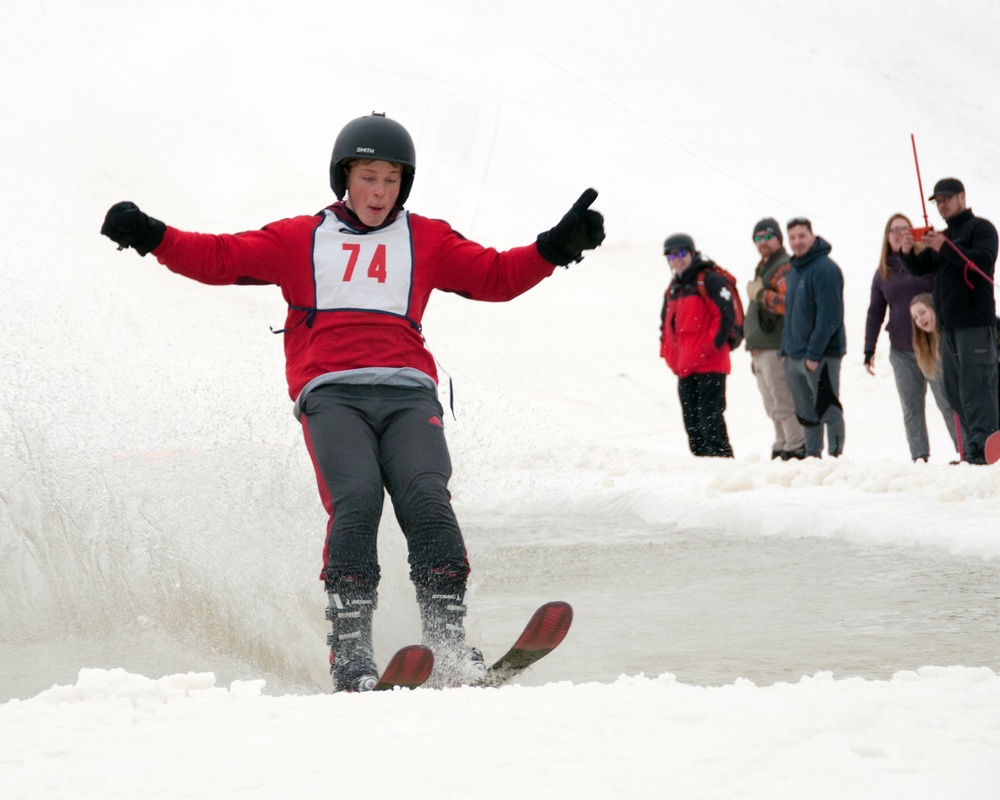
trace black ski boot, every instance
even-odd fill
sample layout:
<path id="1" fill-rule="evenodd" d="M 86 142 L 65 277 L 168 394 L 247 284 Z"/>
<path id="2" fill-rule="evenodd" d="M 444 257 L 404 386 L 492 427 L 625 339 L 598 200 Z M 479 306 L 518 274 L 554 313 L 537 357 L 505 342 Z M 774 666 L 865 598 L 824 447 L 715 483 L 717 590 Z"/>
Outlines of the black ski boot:
<path id="1" fill-rule="evenodd" d="M 429 685 L 440 687 L 472 684 L 482 679 L 487 672 L 481 651 L 466 644 L 464 621 L 466 612 L 465 597 L 465 579 L 445 578 L 433 576 L 429 582 L 416 585 L 417 599 L 421 615 L 423 643 L 434 651 L 435 665 Z"/>
<path id="2" fill-rule="evenodd" d="M 332 622 L 332 632 L 327 636 L 331 652 L 331 670 L 334 691 L 367 691 L 373 689 L 378 680 L 378 671 L 374 661 L 372 637 L 372 626 L 373 614 L 377 604 L 377 589 L 359 576 L 343 576 L 328 584 L 329 601 L 325 616 Z"/>

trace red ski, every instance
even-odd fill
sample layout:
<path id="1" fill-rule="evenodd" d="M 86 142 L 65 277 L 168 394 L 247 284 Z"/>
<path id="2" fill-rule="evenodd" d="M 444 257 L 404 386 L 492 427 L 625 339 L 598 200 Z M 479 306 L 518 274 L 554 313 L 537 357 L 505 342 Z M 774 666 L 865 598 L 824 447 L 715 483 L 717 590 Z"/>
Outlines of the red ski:
<path id="1" fill-rule="evenodd" d="M 430 648 L 420 645 L 412 645 L 401 648 L 394 654 L 374 687 L 374 691 L 381 691 L 390 690 L 398 687 L 412 689 L 419 687 L 429 678 L 434 666 L 434 655 Z"/>
<path id="2" fill-rule="evenodd" d="M 1000 461 L 1000 431 L 992 433 L 986 440 L 984 447 L 984 453 L 987 464 L 994 464 Z"/>
<path id="3" fill-rule="evenodd" d="M 553 601 L 542 605 L 533 615 L 521 635 L 512 648 L 489 668 L 485 676 L 474 685 L 484 687 L 497 687 L 516 677 L 526 669 L 551 652 L 562 642 L 569 630 L 573 617 L 572 607 L 564 601 Z"/>

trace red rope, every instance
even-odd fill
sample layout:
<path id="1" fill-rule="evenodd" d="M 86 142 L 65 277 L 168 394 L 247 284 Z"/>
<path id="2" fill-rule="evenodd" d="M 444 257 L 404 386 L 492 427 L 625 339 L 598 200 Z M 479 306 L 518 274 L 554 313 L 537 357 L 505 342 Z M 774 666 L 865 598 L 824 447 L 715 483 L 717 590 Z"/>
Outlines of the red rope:
<path id="1" fill-rule="evenodd" d="M 970 269 L 986 280 L 991 286 L 995 286 L 995 281 L 962 252 L 949 238 L 943 237 L 945 242 L 955 251 L 964 262 L 963 280 L 971 291 L 975 288 L 968 276 L 968 273 Z"/>

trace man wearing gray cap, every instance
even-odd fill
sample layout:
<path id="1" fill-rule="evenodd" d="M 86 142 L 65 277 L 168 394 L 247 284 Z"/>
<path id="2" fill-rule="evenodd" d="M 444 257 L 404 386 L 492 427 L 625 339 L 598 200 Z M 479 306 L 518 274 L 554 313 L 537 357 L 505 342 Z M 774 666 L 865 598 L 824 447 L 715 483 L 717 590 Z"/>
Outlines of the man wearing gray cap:
<path id="1" fill-rule="evenodd" d="M 941 328 L 941 354 L 945 389 L 948 400 L 959 415 L 963 437 L 963 460 L 973 464 L 985 464 L 984 444 L 987 437 L 1000 427 L 997 394 L 998 373 L 997 367 L 996 319 L 993 279 L 998 251 L 998 235 L 993 223 L 974 215 L 966 204 L 965 186 L 955 177 L 937 181 L 931 198 L 947 225 L 945 232 L 927 231 L 917 244 L 911 231 L 904 234 L 901 248 L 903 266 L 914 275 L 934 274 L 933 293 L 936 315 Z"/>
<path id="2" fill-rule="evenodd" d="M 749 301 L 744 324 L 747 349 L 751 355 L 751 369 L 756 378 L 767 415 L 772 421 L 775 429 L 771 458 L 784 460 L 805 458 L 805 432 L 796 415 L 791 395 L 789 391 L 780 352 L 785 310 L 785 300 L 788 274 L 791 269 L 790 256 L 784 246 L 780 225 L 774 218 L 763 218 L 754 225 L 753 240 L 760 257 L 753 280 L 748 283 L 747 290 Z"/>

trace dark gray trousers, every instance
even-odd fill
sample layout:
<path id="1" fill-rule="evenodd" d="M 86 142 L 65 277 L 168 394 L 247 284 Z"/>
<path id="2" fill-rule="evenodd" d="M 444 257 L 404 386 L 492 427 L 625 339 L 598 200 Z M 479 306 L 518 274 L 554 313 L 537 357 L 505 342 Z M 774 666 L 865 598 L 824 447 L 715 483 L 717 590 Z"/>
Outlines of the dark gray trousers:
<path id="1" fill-rule="evenodd" d="M 981 455 L 986 438 L 1000 427 L 997 392 L 998 372 L 995 326 L 942 329 L 940 349 L 946 395 L 950 404 L 958 413 L 962 423 L 963 435 L 967 435 L 969 441 L 962 441 L 966 454 Z"/>
<path id="2" fill-rule="evenodd" d="M 808 456 L 822 457 L 825 427 L 828 455 L 837 456 L 842 454 L 845 438 L 845 425 L 843 412 L 839 402 L 839 392 L 841 357 L 824 357 L 818 363 L 817 369 L 811 372 L 806 368 L 805 359 L 786 358 L 785 363 L 786 378 L 798 418 L 805 430 L 805 445 Z"/>
<path id="3" fill-rule="evenodd" d="M 463 538 L 451 504 L 448 483 L 451 473 L 451 460 L 445 440 L 442 409 L 434 390 L 378 385 L 326 384 L 313 389 L 303 401 L 301 419 L 307 446 L 314 464 L 323 504 L 330 516 L 324 550 L 323 578 L 329 591 L 342 576 L 358 576 L 371 586 L 377 585 L 380 575 L 376 539 L 386 490 L 390 495 L 397 521 L 407 540 L 411 580 L 419 584 L 445 577 L 464 581 L 469 569 Z"/>
<path id="4" fill-rule="evenodd" d="M 930 449 L 925 410 L 927 389 L 929 385 L 935 401 L 943 417 L 953 443 L 957 444 L 954 414 L 946 396 L 943 378 L 927 379 L 921 371 L 912 352 L 890 349 L 889 360 L 894 372 L 895 381 L 901 404 L 906 435 L 912 459 L 929 457 Z"/>
<path id="5" fill-rule="evenodd" d="M 724 415 L 726 404 L 725 388 L 726 384 L 726 375 L 722 373 L 697 373 L 678 379 L 678 390 L 684 424 L 689 440 L 689 448 L 694 456 L 733 458 L 734 454 L 729 440 Z"/>

